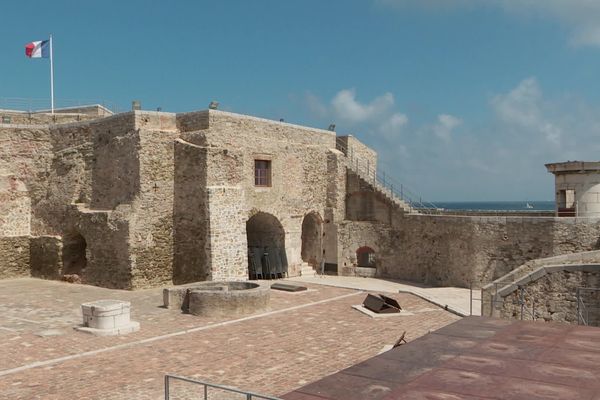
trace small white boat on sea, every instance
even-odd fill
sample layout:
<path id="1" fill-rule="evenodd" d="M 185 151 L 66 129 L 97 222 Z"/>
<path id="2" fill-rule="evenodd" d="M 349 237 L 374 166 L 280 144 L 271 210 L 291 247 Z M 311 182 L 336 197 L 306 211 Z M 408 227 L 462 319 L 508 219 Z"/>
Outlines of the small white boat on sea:
<path id="1" fill-rule="evenodd" d="M 526 204 L 526 208 L 529 209 L 533 209 L 534 207 L 533 205 L 527 202 Z"/>

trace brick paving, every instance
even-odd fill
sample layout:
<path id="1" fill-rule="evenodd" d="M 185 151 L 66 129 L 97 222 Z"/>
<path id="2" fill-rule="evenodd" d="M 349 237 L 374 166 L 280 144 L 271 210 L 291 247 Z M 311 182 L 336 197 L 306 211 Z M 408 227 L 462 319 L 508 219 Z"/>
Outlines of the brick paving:
<path id="1" fill-rule="evenodd" d="M 159 289 L 131 292 L 31 279 L 0 281 L 0 399 L 163 399 L 163 374 L 171 373 L 271 395 L 283 394 L 376 355 L 384 345 L 391 344 L 405 330 L 409 341 L 455 321 L 459 318 L 409 294 L 393 295 L 406 310 L 415 314 L 389 318 L 373 319 L 350 307 L 363 301 L 365 294 L 357 290 L 307 284 L 313 290 L 298 294 L 271 291 L 271 312 L 238 320 L 201 318 L 162 308 L 162 295 Z M 132 301 L 132 319 L 141 322 L 141 331 L 120 337 L 96 337 L 71 329 L 81 321 L 79 303 L 105 298 Z M 189 391 L 199 389 L 188 384 L 178 383 L 173 386 L 174 399 L 188 398 Z"/>

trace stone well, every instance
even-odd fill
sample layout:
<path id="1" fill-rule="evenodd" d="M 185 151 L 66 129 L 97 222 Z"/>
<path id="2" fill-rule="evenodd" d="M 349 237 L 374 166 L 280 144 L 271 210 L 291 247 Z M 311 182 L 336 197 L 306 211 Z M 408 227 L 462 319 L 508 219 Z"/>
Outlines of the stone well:
<path id="1" fill-rule="evenodd" d="M 206 282 L 181 287 L 167 288 L 163 290 L 163 297 L 165 308 L 180 308 L 185 312 L 195 315 L 210 317 L 236 317 L 251 314 L 268 310 L 270 297 L 270 289 L 268 285 L 251 282 Z"/>
<path id="2" fill-rule="evenodd" d="M 130 320 L 130 302 L 117 300 L 100 300 L 88 303 L 81 304 L 83 320 L 82 325 L 75 328 L 80 331 L 94 334 L 100 336 L 108 336 L 125 334 L 139 330 L 139 323 Z"/>

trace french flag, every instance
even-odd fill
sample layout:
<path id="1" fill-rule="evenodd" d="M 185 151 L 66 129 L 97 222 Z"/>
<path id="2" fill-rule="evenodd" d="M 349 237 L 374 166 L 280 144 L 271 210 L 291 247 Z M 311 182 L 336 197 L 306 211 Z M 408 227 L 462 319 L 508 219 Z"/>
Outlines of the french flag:
<path id="1" fill-rule="evenodd" d="M 27 57 L 32 58 L 49 58 L 50 54 L 50 40 L 44 40 L 42 41 L 36 41 L 29 43 L 25 46 L 25 53 Z"/>

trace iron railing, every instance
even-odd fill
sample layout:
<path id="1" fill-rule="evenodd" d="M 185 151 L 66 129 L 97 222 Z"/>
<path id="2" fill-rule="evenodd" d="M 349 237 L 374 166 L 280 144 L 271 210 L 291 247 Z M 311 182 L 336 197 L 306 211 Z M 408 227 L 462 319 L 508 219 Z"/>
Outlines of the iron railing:
<path id="1" fill-rule="evenodd" d="M 477 289 L 473 287 L 473 282 L 470 282 L 469 287 L 470 300 L 469 303 L 469 315 L 473 317 L 473 302 L 476 301 L 481 302 L 478 304 L 482 305 L 483 297 L 483 289 Z M 483 309 L 480 307 L 479 313 L 477 313 L 474 315 L 482 316 Z M 479 298 L 473 296 L 475 291 L 478 291 L 480 295 Z"/>
<path id="2" fill-rule="evenodd" d="M 29 112 L 39 112 L 50 111 L 50 99 L 44 98 L 0 98 L 0 109 Z M 55 109 L 70 108 L 93 105 L 100 105 L 106 108 L 116 114 L 122 111 L 124 111 L 113 102 L 100 100 L 78 99 L 57 99 L 55 102 Z"/>
<path id="3" fill-rule="evenodd" d="M 348 167 L 354 172 L 367 182 L 375 187 L 393 200 L 398 201 L 410 208 L 423 212 L 430 210 L 438 210 L 437 206 L 430 202 L 424 201 L 409 188 L 396 180 L 385 171 L 374 165 L 368 160 L 360 159 L 352 146 L 346 146 L 341 138 L 338 137 L 336 141 L 336 148 L 345 154 L 348 159 Z"/>
<path id="4" fill-rule="evenodd" d="M 194 384 L 202 387 L 201 399 L 205 400 L 209 400 L 210 388 L 215 389 L 221 392 L 235 393 L 236 394 L 244 395 L 246 400 L 260 399 L 265 400 L 282 400 L 279 398 L 241 390 L 227 386 L 215 384 L 193 379 L 175 375 L 167 374 L 164 379 L 164 400 L 171 400 L 171 380 L 176 380 Z"/>
<path id="5" fill-rule="evenodd" d="M 529 315 L 530 319 L 536 321 L 535 304 L 535 298 L 531 297 L 527 291 L 524 286 L 518 285 L 518 291 L 519 293 L 517 303 L 520 307 L 520 320 L 524 320 L 524 315 Z M 531 308 L 531 312 L 527 305 L 527 301 L 526 296 L 530 297 L 532 305 Z"/>
<path id="6" fill-rule="evenodd" d="M 588 326 L 595 320 L 597 326 L 600 319 L 600 306 L 598 306 L 599 301 L 596 299 L 595 306 L 586 304 L 584 297 L 587 293 L 587 295 L 594 293 L 600 294 L 600 288 L 595 288 L 577 287 L 576 290 L 577 314 L 577 319 L 578 325 L 584 325 Z M 595 317 L 593 321 L 590 317 L 590 310 L 596 315 L 591 315 Z"/>
<path id="7" fill-rule="evenodd" d="M 498 292 L 507 287 L 515 285 L 515 280 L 498 281 L 493 282 L 492 288 L 485 289 L 481 288 L 481 315 L 484 316 L 484 302 L 487 294 L 489 296 L 490 306 L 490 310 L 489 315 L 485 315 L 490 317 L 499 316 L 501 315 L 501 309 L 505 303 L 505 297 L 501 296 Z M 528 315 L 532 321 L 537 319 L 535 299 L 529 294 L 524 285 L 517 285 L 515 290 L 517 294 L 516 300 L 513 301 L 513 305 L 517 305 L 519 308 L 519 319 L 522 320 Z M 528 298 L 531 298 L 531 308 L 528 304 Z"/>

